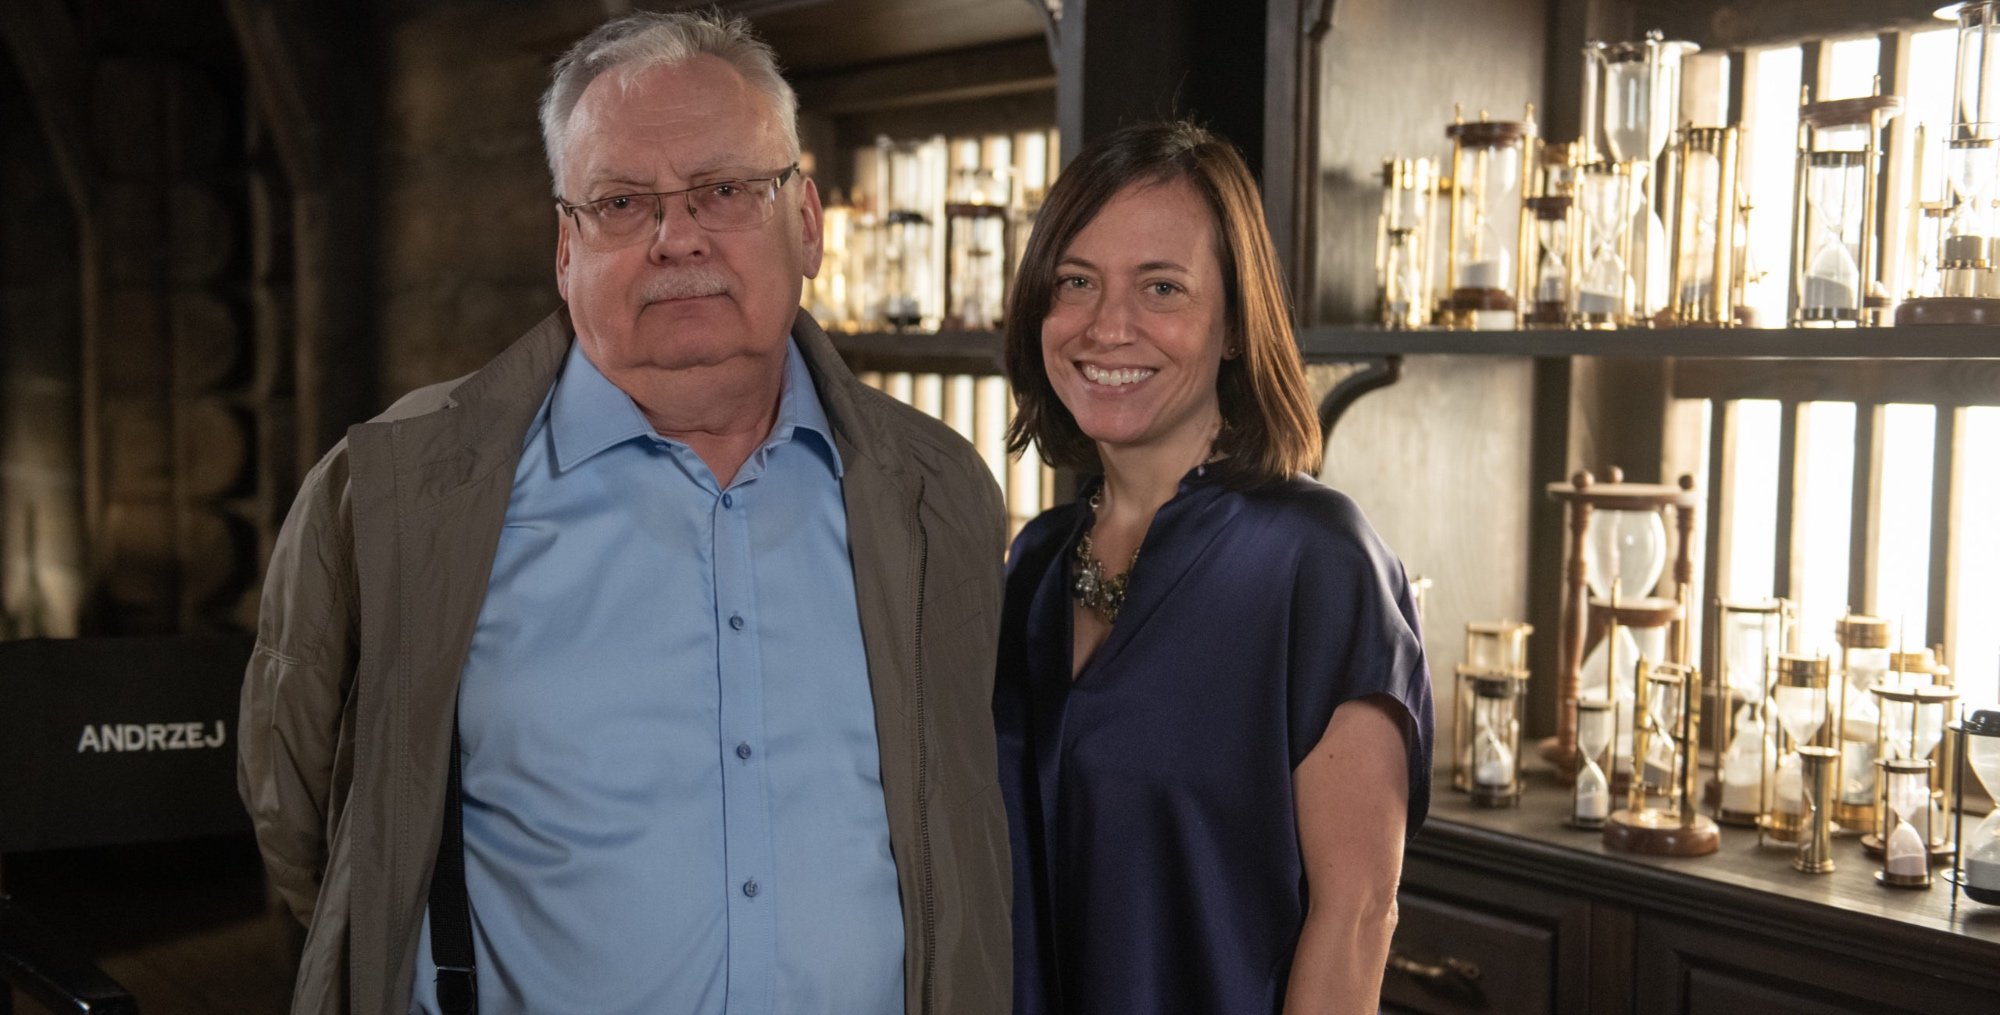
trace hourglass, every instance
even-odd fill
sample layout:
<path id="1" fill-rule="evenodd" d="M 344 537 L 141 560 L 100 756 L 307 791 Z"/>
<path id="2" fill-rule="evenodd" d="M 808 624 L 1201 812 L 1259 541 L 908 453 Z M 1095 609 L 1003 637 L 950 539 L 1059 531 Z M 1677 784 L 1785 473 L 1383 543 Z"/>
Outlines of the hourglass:
<path id="1" fill-rule="evenodd" d="M 1795 606 L 1787 599 L 1770 599 L 1747 602 L 1730 602 L 1716 599 L 1712 670 L 1717 673 L 1715 737 L 1716 772 L 1707 796 L 1714 805 L 1713 816 L 1722 824 L 1753 828 L 1762 809 L 1759 800 L 1766 762 L 1766 713 L 1776 653 L 1788 647 L 1796 622 Z"/>
<path id="2" fill-rule="evenodd" d="M 1526 640 L 1533 626 L 1512 621 L 1468 623 L 1464 662 L 1458 665 L 1454 704 L 1452 787 L 1471 794 L 1476 805 L 1499 806 L 1518 802 L 1518 780 L 1521 716 L 1529 672 L 1526 665 Z"/>
<path id="3" fill-rule="evenodd" d="M 1673 663 L 1641 664 L 1640 688 L 1633 721 L 1634 764 L 1625 807 L 1614 811 L 1605 821 L 1602 843 L 1609 848 L 1652 855 L 1693 856 L 1713 853 L 1721 841 L 1716 823 L 1692 806 L 1695 770 L 1690 749 L 1698 742 L 1698 711 L 1701 677 L 1697 668 Z M 1656 773 L 1658 793 L 1648 792 Z"/>
<path id="4" fill-rule="evenodd" d="M 1445 131 L 1452 144 L 1445 283 L 1447 322 L 1451 327 L 1484 330 L 1507 330 L 1517 326 L 1516 267 L 1524 144 L 1537 133 L 1531 106 L 1524 121 L 1492 121 L 1482 112 L 1480 121 L 1468 122 L 1458 117 Z"/>
<path id="5" fill-rule="evenodd" d="M 1610 756 L 1616 711 L 1612 702 L 1601 697 L 1576 701 L 1578 766 L 1574 784 L 1570 826 L 1581 829 L 1600 829 L 1610 813 L 1613 796 L 1609 775 L 1611 763 Z"/>
<path id="6" fill-rule="evenodd" d="M 1732 286 L 1735 254 L 1738 246 L 1735 186 L 1739 171 L 1737 129 L 1686 127 L 1681 133 L 1669 177 L 1677 182 L 1670 207 L 1672 227 L 1672 285 L 1674 319 L 1681 325 L 1727 326 L 1736 323 Z"/>
<path id="7" fill-rule="evenodd" d="M 1953 110 L 1944 149 L 1948 188 L 1944 195 L 1945 223 L 1937 248 L 1937 282 L 1897 309 L 1898 324 L 2000 324 L 2000 266 L 1996 266 L 1994 204 L 1996 179 L 2000 173 L 2000 114 L 1995 100 L 2000 98 L 2000 3 L 1985 0 L 1958 4 Z"/>
<path id="8" fill-rule="evenodd" d="M 1377 237 L 1378 310 L 1381 323 L 1388 328 L 1416 328 L 1429 324 L 1432 306 L 1430 287 L 1431 241 L 1436 216 L 1437 182 L 1432 160 L 1421 158 L 1385 159 L 1382 172 L 1383 195 Z"/>
<path id="9" fill-rule="evenodd" d="M 1938 685 L 1884 684 L 1871 688 L 1879 716 L 1875 749 L 1882 762 L 1920 761 L 1933 764 L 1958 695 L 1954 688 Z M 1872 855 L 1881 855 L 1892 827 L 1886 816 L 1878 813 L 1887 787 L 1875 785 L 1878 812 L 1873 831 L 1862 839 L 1863 848 Z M 1925 822 L 1925 848 L 1934 857 L 1948 856 L 1954 846 L 1939 815 L 1939 820 Z M 1934 791 L 1926 778 L 1926 813 L 1933 811 L 1932 802 L 1942 803 L 1941 794 Z"/>
<path id="10" fill-rule="evenodd" d="M 1831 662 L 1825 657 L 1782 653 L 1778 656 L 1776 684 L 1771 691 L 1771 708 L 1776 717 L 1775 763 L 1766 770 L 1766 780 L 1761 795 L 1764 812 L 1759 821 L 1759 843 L 1795 844 L 1802 840 L 1806 816 L 1804 808 L 1805 790 L 1799 751 L 1810 746 L 1828 722 L 1827 701 Z"/>
<path id="11" fill-rule="evenodd" d="M 904 330 L 936 326 L 943 310 L 937 306 L 935 259 L 939 256 L 932 226 L 943 202 L 933 179 L 943 180 L 946 150 L 942 140 L 893 142 L 884 136 L 876 141 L 878 179 L 874 191 L 881 208 L 882 320 L 893 329 Z"/>
<path id="12" fill-rule="evenodd" d="M 1955 906 L 1959 889 L 1975 901 L 1989 905 L 2000 905 L 2000 806 L 1996 806 L 1976 828 L 1967 833 L 1962 827 L 1964 810 L 1965 770 L 1968 766 L 1992 800 L 2000 801 L 2000 709 L 1981 709 L 1951 726 L 1958 769 L 1955 825 L 1960 825 L 1955 836 L 1961 845 L 1952 873 Z"/>
<path id="13" fill-rule="evenodd" d="M 1801 98 L 1795 210 L 1793 320 L 1798 325 L 1883 323 L 1890 303 L 1880 273 L 1876 212 L 1879 194 L 1885 189 L 1882 139 L 1888 123 L 1901 110 L 1901 97 L 1879 94 L 1879 78 L 1875 95 L 1813 103 Z"/>
<path id="14" fill-rule="evenodd" d="M 1887 619 L 1851 613 L 1840 617 L 1834 624 L 1835 641 L 1840 645 L 1839 665 L 1832 678 L 1830 706 L 1834 734 L 1828 743 L 1842 751 L 1836 766 L 1836 791 L 1833 817 L 1839 834 L 1858 834 L 1875 825 L 1877 788 L 1875 784 L 1879 713 L 1875 696 L 1870 693 L 1889 671 L 1891 634 Z"/>
<path id="15" fill-rule="evenodd" d="M 1578 272 L 1577 295 L 1577 319 L 1587 327 L 1614 327 L 1634 323 L 1631 270 L 1632 176 L 1627 165 L 1601 161 L 1584 167 L 1579 174 L 1580 234 L 1577 250 L 1582 262 Z"/>
<path id="16" fill-rule="evenodd" d="M 1624 228 L 1632 233 L 1626 244 L 1625 265 L 1635 283 L 1629 323 L 1649 322 L 1667 282 L 1667 239 L 1651 196 L 1653 188 L 1652 168 L 1679 124 L 1680 75 L 1683 59 L 1700 48 L 1689 42 L 1667 41 L 1658 31 L 1649 31 L 1641 42 L 1589 43 L 1584 48 L 1582 135 L 1585 160 L 1606 158 L 1623 165 L 1633 181 L 1628 204 L 1621 207 L 1626 219 Z"/>
<path id="17" fill-rule="evenodd" d="M 1511 673 L 1472 674 L 1469 681 L 1471 694 L 1470 795 L 1474 805 L 1488 807 L 1517 805 L 1520 798 L 1519 742 L 1524 681 Z"/>
<path id="18" fill-rule="evenodd" d="M 1876 875 L 1878 883 L 1892 887 L 1925 888 L 1931 885 L 1929 841 L 1931 837 L 1931 775 L 1934 763 L 1927 759 L 1897 759 L 1884 758 L 1879 763 L 1885 831 L 1883 838 L 1885 845 L 1878 854 L 1885 862 Z"/>
<path id="19" fill-rule="evenodd" d="M 1556 739 L 1543 747 L 1544 755 L 1567 776 L 1575 773 L 1575 700 L 1600 697 L 1621 704 L 1626 712 L 1613 754 L 1623 762 L 1631 756 L 1624 741 L 1630 735 L 1629 709 L 1638 685 L 1630 678 L 1640 658 L 1679 663 L 1685 661 L 1685 595 L 1692 580 L 1691 537 L 1696 500 L 1692 478 L 1683 476 L 1678 486 L 1626 483 L 1620 470 L 1613 466 L 1609 483 L 1597 483 L 1589 472 L 1579 472 L 1569 481 L 1549 484 L 1549 495 L 1569 506 L 1569 534 L 1558 684 L 1558 730 Z M 1651 596 L 1666 566 L 1666 534 L 1660 513 L 1670 506 L 1676 511 L 1677 551 L 1673 559 L 1674 598 Z M 1617 603 L 1609 598 L 1616 587 Z"/>

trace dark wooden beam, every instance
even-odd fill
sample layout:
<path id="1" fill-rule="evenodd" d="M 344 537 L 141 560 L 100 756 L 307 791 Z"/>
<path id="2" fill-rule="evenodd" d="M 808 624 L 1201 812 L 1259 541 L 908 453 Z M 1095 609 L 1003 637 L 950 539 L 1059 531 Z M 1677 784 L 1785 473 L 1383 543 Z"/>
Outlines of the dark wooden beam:
<path id="1" fill-rule="evenodd" d="M 1913 360 L 1870 362 L 1863 360 L 1752 360 L 1682 359 L 1675 361 L 1673 387 L 1677 396 L 1726 400 L 1745 398 L 1780 398 L 1799 401 L 1843 401 L 1879 404 L 1911 403 L 1953 406 L 2000 405 L 2000 360 Z"/>
<path id="2" fill-rule="evenodd" d="M 1659 27 L 1670 38 L 1684 38 L 1710 48 L 1735 48 L 1796 43 L 1805 39 L 1871 34 L 1889 26 L 1897 28 L 1945 24 L 1932 18 L 1932 12 L 1943 5 L 1943 0 L 1727 0 L 1703 2 L 1684 0 L 1649 0 L 1638 5 L 1637 15 L 1645 27 Z"/>
<path id="3" fill-rule="evenodd" d="M 1262 179 L 1265 134 L 1266 30 L 1269 0 L 1219 4 L 1187 0 L 1128 3 L 1111 0 L 1066 0 L 1056 30 L 1059 55 L 1058 120 L 1065 163 L 1086 143 L 1130 122 L 1187 117 L 1202 123 L 1237 145 L 1254 175 Z"/>
<path id="4" fill-rule="evenodd" d="M 380 409 L 378 323 L 374 316 L 377 222 L 377 150 L 381 122 L 378 59 L 371 33 L 347 24 L 353 13 L 307 0 L 224 0 L 244 61 L 246 82 L 262 126 L 268 130 L 292 195 L 294 305 L 291 316 L 292 388 L 297 398 L 293 460 L 300 471 L 310 466 L 354 425 Z"/>
<path id="5" fill-rule="evenodd" d="M 991 46 L 844 71 L 798 77 L 793 83 L 802 107 L 824 115 L 838 116 L 857 112 L 977 99 L 1055 89 L 1057 81 L 1045 41 L 1037 37 Z"/>
<path id="6" fill-rule="evenodd" d="M 96 168 L 85 132 L 91 122 L 86 105 L 91 92 L 91 62 L 65 5 L 57 0 L 11 0 L 0 6 L 0 31 L 22 76 L 50 150 L 53 162 L 71 198 L 87 235 L 94 206 Z"/>

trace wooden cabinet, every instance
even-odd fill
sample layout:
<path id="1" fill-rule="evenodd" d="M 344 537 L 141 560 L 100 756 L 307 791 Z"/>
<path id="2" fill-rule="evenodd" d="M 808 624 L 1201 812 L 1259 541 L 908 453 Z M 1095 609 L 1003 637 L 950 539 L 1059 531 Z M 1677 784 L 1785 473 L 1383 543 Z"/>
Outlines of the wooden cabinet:
<path id="1" fill-rule="evenodd" d="M 1383 990 L 1384 1011 L 1427 1013 L 1608 1013 L 2000 1012 L 2000 911 L 1961 898 L 1954 913 L 1949 882 L 1940 877 L 1929 891 L 1891 890 L 1874 884 L 1872 863 L 1852 839 L 1837 842 L 1835 873 L 1810 877 L 1791 870 L 1787 851 L 1757 847 L 1754 833 L 1727 828 L 1721 852 L 1711 857 L 1673 860 L 1608 853 L 1594 833 L 1571 831 L 1559 823 L 1564 797 L 1552 788 L 1527 795 L 1522 809 L 1480 812 L 1455 793 L 1436 799 L 1431 820 L 1410 847 L 1400 897 L 1401 917 Z"/>

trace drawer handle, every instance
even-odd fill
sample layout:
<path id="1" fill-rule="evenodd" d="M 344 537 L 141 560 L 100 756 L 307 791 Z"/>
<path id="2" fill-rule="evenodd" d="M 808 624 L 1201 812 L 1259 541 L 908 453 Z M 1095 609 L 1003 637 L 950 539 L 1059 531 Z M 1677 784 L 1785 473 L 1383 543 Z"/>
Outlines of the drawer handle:
<path id="1" fill-rule="evenodd" d="M 1473 982 L 1480 979 L 1481 972 L 1477 964 L 1450 956 L 1443 956 L 1433 963 L 1424 962 L 1392 949 L 1387 962 L 1388 967 L 1425 984 L 1461 989 L 1470 988 Z"/>

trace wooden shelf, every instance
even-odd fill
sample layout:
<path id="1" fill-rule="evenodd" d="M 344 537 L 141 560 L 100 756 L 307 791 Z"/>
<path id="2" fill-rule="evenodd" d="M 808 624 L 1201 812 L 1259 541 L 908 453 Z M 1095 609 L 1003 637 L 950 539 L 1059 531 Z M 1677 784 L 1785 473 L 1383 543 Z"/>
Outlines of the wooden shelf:
<path id="1" fill-rule="evenodd" d="M 1388 330 L 1374 327 L 1326 326 L 1302 329 L 1298 337 L 1307 361 L 1387 355 L 1484 355 L 1544 357 L 1594 356 L 1655 359 L 1672 358 L 1862 360 L 2000 360 L 2000 329 L 1966 325 L 1938 325 L 1919 327 L 1845 328 L 1678 328 L 1599 330 L 1454 331 L 1446 330 Z"/>
<path id="2" fill-rule="evenodd" d="M 985 375 L 1002 374 L 1003 334 L 992 331 L 944 331 L 940 332 L 829 332 L 830 339 L 852 370 Z"/>
<path id="3" fill-rule="evenodd" d="M 1695 895 L 1709 895 L 1740 915 L 1819 927 L 1845 923 L 1858 929 L 1894 924 L 1907 930 L 1918 947 L 1963 957 L 1992 977 L 2000 958 L 2000 908 L 1984 906 L 1961 896 L 1955 908 L 1945 866 L 1934 867 L 1935 883 L 1927 890 L 1889 889 L 1876 884 L 1873 875 L 1882 862 L 1864 854 L 1857 838 L 1837 837 L 1832 845 L 1836 871 L 1823 875 L 1803 875 L 1789 866 L 1795 847 L 1759 846 L 1755 829 L 1723 827 L 1721 850 L 1707 857 L 1671 858 L 1622 853 L 1604 847 L 1601 832 L 1572 830 L 1563 824 L 1570 791 L 1537 775 L 1517 808 L 1489 809 L 1472 806 L 1467 795 L 1449 789 L 1448 775 L 1438 780 L 1429 821 L 1410 849 L 1465 860 L 1469 850 L 1486 862 L 1499 862 L 1512 874 L 1533 873 L 1581 890 L 1670 909 L 1700 904 Z M 1969 816 L 1964 825 L 1970 831 L 1982 818 Z"/>

